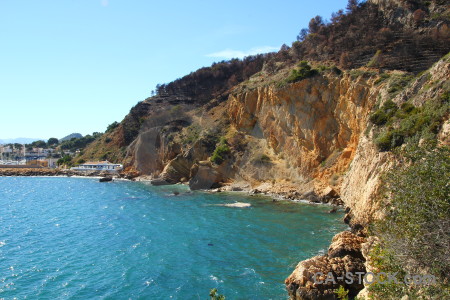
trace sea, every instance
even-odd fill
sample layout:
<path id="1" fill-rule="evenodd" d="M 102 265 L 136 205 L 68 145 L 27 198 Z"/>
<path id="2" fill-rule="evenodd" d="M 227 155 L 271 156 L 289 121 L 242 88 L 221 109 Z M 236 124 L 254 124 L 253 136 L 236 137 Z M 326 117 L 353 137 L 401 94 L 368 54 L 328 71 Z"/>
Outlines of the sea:
<path id="1" fill-rule="evenodd" d="M 119 181 L 101 183 L 94 178 L 40 177 L 0 177 L 0 299 L 209 299 L 210 290 L 215 288 L 228 299 L 288 299 L 284 280 L 301 260 L 325 253 L 333 235 L 347 228 L 342 222 L 342 212 L 329 215 L 330 206 L 282 201 L 275 202 L 268 196 L 250 196 L 244 193 L 231 192 L 214 193 L 191 191 L 185 185 L 154 186 L 141 182 Z M 250 203 L 250 207 L 228 207 L 222 205 L 237 202 Z"/>

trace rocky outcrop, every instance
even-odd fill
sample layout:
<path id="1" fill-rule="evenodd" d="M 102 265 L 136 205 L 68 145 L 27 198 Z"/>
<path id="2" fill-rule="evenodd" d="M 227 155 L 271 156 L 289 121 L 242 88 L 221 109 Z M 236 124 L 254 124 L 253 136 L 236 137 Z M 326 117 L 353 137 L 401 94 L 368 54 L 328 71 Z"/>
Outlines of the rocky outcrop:
<path id="1" fill-rule="evenodd" d="M 383 217 L 377 195 L 380 188 L 381 176 L 393 165 L 394 155 L 389 152 L 380 152 L 375 145 L 375 131 L 369 127 L 359 138 L 355 154 L 347 171 L 343 178 L 340 193 L 342 199 L 347 207 L 344 222 L 351 226 L 353 232 L 366 233 L 366 228 L 372 221 Z M 362 285 L 354 286 L 346 286 L 344 282 L 329 282 L 327 286 L 314 284 L 311 277 L 314 272 L 335 271 L 331 259 L 338 258 L 342 259 L 348 256 L 360 263 L 365 263 L 365 269 L 371 271 L 371 265 L 367 258 L 377 238 L 371 237 L 364 243 L 365 239 L 349 232 L 345 232 L 334 237 L 327 256 L 317 256 L 299 263 L 296 269 L 286 281 L 287 288 L 292 299 L 335 299 L 331 290 L 341 285 L 350 290 L 353 295 L 364 287 Z M 448 85 L 450 74 L 450 57 L 446 57 L 438 62 L 426 73 L 416 78 L 402 91 L 393 97 L 393 101 L 399 106 L 408 101 L 419 107 L 427 101 L 448 97 Z M 438 142 L 442 144 L 448 143 L 448 120 L 445 120 L 437 135 Z M 380 87 L 379 99 L 382 103 L 391 96 Z M 367 288 L 363 292 L 359 297 L 367 297 Z"/>
<path id="2" fill-rule="evenodd" d="M 214 150 L 215 144 L 205 138 L 201 138 L 193 144 L 188 150 L 177 155 L 174 159 L 170 160 L 164 168 L 160 176 L 163 179 L 167 182 L 172 183 L 176 183 L 180 182 L 182 178 L 192 178 L 192 171 L 192 167 L 196 162 L 201 161 L 207 160 L 208 158 Z"/>
<path id="3" fill-rule="evenodd" d="M 353 79 L 349 74 L 342 76 L 327 73 L 279 88 L 272 85 L 257 88 L 253 90 L 231 95 L 228 106 L 228 114 L 232 124 L 237 130 L 246 132 L 248 136 L 267 141 L 267 145 L 259 145 L 259 149 L 264 147 L 276 155 L 289 163 L 289 168 L 296 171 L 305 181 L 315 178 L 321 180 L 324 187 L 328 186 L 328 180 L 333 176 L 345 172 L 354 156 L 358 143 L 359 138 L 366 125 L 369 113 L 376 102 L 379 87 L 373 86 L 376 76 L 360 76 Z M 270 177 L 282 180 L 287 178 L 286 174 L 271 168 Z M 248 161 L 241 164 L 239 174 L 243 177 L 254 177 L 246 173 Z"/>
<path id="4" fill-rule="evenodd" d="M 379 186 L 379 181 L 380 177 L 389 167 L 392 161 L 392 155 L 387 152 L 379 152 L 374 144 L 372 139 L 366 135 L 362 135 L 360 139 L 356 154 L 343 181 L 341 189 L 341 196 L 344 201 L 346 206 L 350 208 L 349 215 L 349 221 L 353 224 L 367 225 L 372 220 L 377 217 L 378 209 L 375 199 Z"/>
<path id="5" fill-rule="evenodd" d="M 360 279 L 358 273 L 365 273 L 366 269 L 364 264 L 365 260 L 361 252 L 361 246 L 366 239 L 346 231 L 336 235 L 333 239 L 327 255 L 317 256 L 300 262 L 297 266 L 294 271 L 285 281 L 290 299 L 295 300 L 334 299 L 338 299 L 335 290 L 341 286 L 348 290 L 350 298 L 356 296 L 364 287 Z"/>
<path id="6" fill-rule="evenodd" d="M 380 152 L 375 145 L 375 133 L 373 129 L 367 130 L 365 134 L 360 135 L 354 157 L 342 181 L 341 192 L 341 196 L 346 206 L 350 208 L 349 217 L 351 226 L 360 225 L 365 226 L 375 219 L 382 217 L 376 197 L 380 187 L 380 177 L 391 167 L 394 160 L 393 154 L 389 152 Z M 435 63 L 433 67 L 422 75 L 417 77 L 402 91 L 395 96 L 392 100 L 399 106 L 408 101 L 419 107 L 426 102 L 443 96 L 447 88 L 450 76 L 450 57 L 447 57 Z M 448 143 L 448 119 L 443 125 L 437 136 L 438 141 L 443 144 Z M 381 102 L 387 100 L 390 96 L 385 89 L 380 89 L 380 98 Z"/>
<path id="7" fill-rule="evenodd" d="M 222 175 L 212 165 L 209 161 L 201 161 L 197 163 L 199 164 L 194 164 L 191 169 L 190 179 L 189 183 L 189 187 L 193 190 L 206 189 L 216 188 L 220 187 L 220 183 L 223 179 Z"/>

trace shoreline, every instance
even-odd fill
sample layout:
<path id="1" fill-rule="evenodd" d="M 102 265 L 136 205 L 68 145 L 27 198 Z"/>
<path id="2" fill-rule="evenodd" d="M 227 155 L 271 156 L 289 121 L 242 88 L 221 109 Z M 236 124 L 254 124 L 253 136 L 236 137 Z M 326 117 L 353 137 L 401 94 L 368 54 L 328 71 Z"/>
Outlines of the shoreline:
<path id="1" fill-rule="evenodd" d="M 329 198 L 326 196 L 319 196 L 313 190 L 302 194 L 295 191 L 294 192 L 292 187 L 287 187 L 282 184 L 277 184 L 261 183 L 258 187 L 253 187 L 247 182 L 233 182 L 217 188 L 207 189 L 199 189 L 198 191 L 209 193 L 235 193 L 247 196 L 263 196 L 272 200 L 273 202 L 284 201 L 314 205 L 324 205 L 334 209 L 338 209 L 341 208 L 345 210 L 345 205 L 339 197 L 335 198 Z M 141 182 L 152 185 L 152 181 L 153 179 L 146 176 L 139 176 L 132 179 L 132 181 Z M 165 184 L 165 186 L 178 185 L 184 185 L 188 186 L 188 182 L 179 182 L 172 184 Z"/>
<path id="2" fill-rule="evenodd" d="M 99 178 L 108 176 L 109 177 L 120 177 L 120 174 L 112 174 L 104 172 L 97 171 L 89 172 L 90 173 L 71 170 L 63 169 L 39 168 L 0 168 L 0 177 L 37 177 L 35 176 L 43 177 L 41 176 L 50 177 L 91 177 L 89 178 L 97 177 Z"/>
<path id="3" fill-rule="evenodd" d="M 324 205 L 334 209 L 339 208 L 346 208 L 339 199 L 326 199 L 319 197 L 311 192 L 305 194 L 301 194 L 289 188 L 283 187 L 283 185 L 271 184 L 263 183 L 253 189 L 249 183 L 243 182 L 235 182 L 215 189 L 202 189 L 201 191 L 209 193 L 236 193 L 249 196 L 254 196 L 259 195 L 271 198 L 273 202 L 282 201 L 287 201 L 295 203 L 301 203 L 315 205 Z M 95 178 L 99 179 L 103 177 L 111 177 L 116 181 L 133 181 L 151 184 L 151 179 L 144 176 L 132 177 L 123 174 L 112 174 L 104 172 L 94 171 L 89 173 L 71 170 L 67 170 L 43 168 L 0 168 L 0 177 L 54 177 Z M 180 184 L 187 185 L 187 183 L 177 183 L 172 185 Z"/>

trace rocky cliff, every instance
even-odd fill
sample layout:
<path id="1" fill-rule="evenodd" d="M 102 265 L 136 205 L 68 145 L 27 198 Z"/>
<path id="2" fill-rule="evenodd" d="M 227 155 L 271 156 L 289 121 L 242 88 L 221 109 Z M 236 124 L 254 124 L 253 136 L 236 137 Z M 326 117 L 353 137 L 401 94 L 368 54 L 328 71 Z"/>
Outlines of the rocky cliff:
<path id="1" fill-rule="evenodd" d="M 340 193 L 340 182 L 355 154 L 360 137 L 366 126 L 369 114 L 376 102 L 381 86 L 373 84 L 379 76 L 376 72 L 363 69 L 355 73 L 347 72 L 340 74 L 330 70 L 324 70 L 312 77 L 293 83 L 273 84 L 274 77 L 263 73 L 253 77 L 246 83 L 238 86 L 231 92 L 227 100 L 210 107 L 179 104 L 152 110 L 146 115 L 137 138 L 129 145 L 126 161 L 128 169 L 172 183 L 194 178 L 198 162 L 209 160 L 220 147 L 220 139 L 228 149 L 222 161 L 199 165 L 219 174 L 212 184 L 222 185 L 227 183 L 245 181 L 254 189 L 264 183 L 271 186 L 283 183 L 301 194 L 313 191 L 320 196 L 326 190 L 335 197 Z"/>
<path id="2" fill-rule="evenodd" d="M 336 299 L 334 289 L 341 285 L 349 289 L 352 297 L 364 287 L 360 285 L 347 286 L 342 283 L 326 286 L 317 286 L 310 277 L 316 270 L 333 272 L 336 276 L 350 270 L 364 270 L 369 267 L 361 250 L 366 242 L 367 226 L 383 214 L 377 196 L 382 174 L 392 166 L 394 159 L 389 147 L 401 147 L 403 140 L 412 138 L 413 131 L 430 120 L 421 120 L 419 125 L 401 124 L 401 115 L 381 129 L 371 117 L 387 103 L 405 114 L 406 109 L 417 110 L 450 92 L 450 55 L 438 60 L 443 53 L 447 53 L 450 33 L 446 19 L 450 7 L 439 1 L 399 1 L 373 0 L 359 8 L 355 14 L 371 13 L 370 17 L 377 21 L 377 43 L 354 52 L 356 68 L 350 69 L 341 56 L 338 64 L 336 54 L 324 44 L 318 44 L 326 34 L 348 46 L 348 32 L 359 34 L 355 26 L 347 30 L 346 24 L 353 21 L 355 15 L 349 14 L 310 37 L 301 44 L 268 57 L 251 59 L 240 63 L 232 62 L 200 70 L 161 88 L 158 95 L 147 99 L 135 106 L 119 126 L 86 149 L 83 158 L 100 157 L 124 162 L 126 176 L 147 178 L 154 184 L 188 183 L 192 189 L 218 188 L 273 193 L 287 199 L 299 199 L 345 205 L 347 214 L 344 220 L 351 226 L 352 232 L 342 233 L 335 237 L 328 253 L 300 263 L 286 282 L 291 299 Z M 433 130 L 428 135 L 444 144 L 449 144 L 449 122 L 447 113 L 433 119 Z M 309 58 L 309 64 L 297 64 L 299 56 Z M 339 38 L 338 26 L 345 27 L 345 36 Z M 376 49 L 381 45 L 385 45 L 381 52 Z M 429 45 L 431 39 L 438 42 Z"/>
<path id="3" fill-rule="evenodd" d="M 347 261 L 342 263 L 342 267 L 337 267 L 333 250 L 335 241 L 343 238 L 340 233 L 334 238 L 328 254 L 300 262 L 294 272 L 285 280 L 291 299 L 335 299 L 336 295 L 332 292 L 341 286 L 348 290 L 350 296 L 355 296 L 362 286 L 347 284 L 343 281 L 327 286 L 315 284 L 312 276 L 319 271 L 325 274 L 330 272 L 337 278 L 342 273 L 361 268 L 364 272 L 375 269 L 368 263 L 370 250 L 375 239 L 371 238 L 365 245 L 363 237 L 367 234 L 363 231 L 371 222 L 383 217 L 383 204 L 377 196 L 378 190 L 382 182 L 380 178 L 393 164 L 394 160 L 392 153 L 385 151 L 380 151 L 376 144 L 377 129 L 366 119 L 364 134 L 360 134 L 355 149 L 353 158 L 345 173 L 340 187 L 341 197 L 347 209 L 346 221 L 351 225 L 352 231 L 359 235 L 347 234 L 348 241 L 344 242 L 353 253 L 347 253 Z M 418 107 L 424 106 L 429 102 L 447 97 L 450 89 L 450 55 L 447 55 L 421 75 L 411 79 L 407 85 L 399 92 L 392 94 L 393 81 L 384 82 L 373 88 L 376 92 L 377 103 L 375 104 L 376 108 L 390 99 L 400 107 L 406 103 L 413 103 Z M 448 145 L 449 103 L 444 101 L 442 105 L 446 112 L 440 122 L 434 138 L 440 144 Z M 367 297 L 369 293 L 365 290 L 359 297 Z M 423 142 L 423 137 L 419 142 Z M 360 250 L 365 247 L 365 251 Z M 364 263 L 364 267 L 359 263 Z M 341 258 L 345 258 L 344 254 Z"/>
<path id="4" fill-rule="evenodd" d="M 230 90 L 227 99 L 220 101 L 216 99 L 200 105 L 185 101 L 149 99 L 144 102 L 148 109 L 140 115 L 140 127 L 135 139 L 126 148 L 124 162 L 127 174 L 135 174 L 148 178 L 155 184 L 171 184 L 188 181 L 192 189 L 206 189 L 210 188 L 237 189 L 247 188 L 255 192 L 275 193 L 285 198 L 327 202 L 346 205 L 346 221 L 351 225 L 353 233 L 335 237 L 335 243 L 340 243 L 343 248 L 351 244 L 354 250 L 332 252 L 300 263 L 294 272 L 286 281 L 291 299 L 334 299 L 334 290 L 340 285 L 320 286 L 313 284 L 311 277 L 315 270 L 334 272 L 336 276 L 350 270 L 365 270 L 365 258 L 360 251 L 364 238 L 364 228 L 373 220 L 382 216 L 375 197 L 380 184 L 380 176 L 392 165 L 393 157 L 389 151 L 380 151 L 376 144 L 377 128 L 368 120 L 372 113 L 390 99 L 400 108 L 405 101 L 419 107 L 431 99 L 440 97 L 450 89 L 450 59 L 448 55 L 429 70 L 416 76 L 402 71 L 387 71 L 365 68 L 343 71 L 331 66 L 325 67 L 316 62 L 311 64 L 315 74 L 292 83 L 285 80 L 296 66 L 288 66 L 274 74 L 260 72 Z M 448 121 L 442 118 L 437 135 L 443 143 L 448 142 Z M 345 286 L 355 296 L 363 285 Z M 115 130 L 115 139 L 123 132 L 123 124 Z"/>

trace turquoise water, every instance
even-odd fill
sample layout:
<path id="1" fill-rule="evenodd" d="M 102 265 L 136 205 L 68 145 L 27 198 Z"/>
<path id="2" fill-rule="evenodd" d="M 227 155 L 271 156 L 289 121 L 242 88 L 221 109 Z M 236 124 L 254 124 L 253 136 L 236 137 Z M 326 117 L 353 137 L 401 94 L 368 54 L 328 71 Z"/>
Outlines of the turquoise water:
<path id="1" fill-rule="evenodd" d="M 346 227 L 340 222 L 341 214 L 331 215 L 327 213 L 329 207 L 283 202 L 271 202 L 270 198 L 246 196 L 228 193 L 212 194 L 197 192 L 190 193 L 185 186 L 152 187 L 143 183 L 129 182 L 99 183 L 96 179 L 76 178 L 54 178 L 0 177 L 0 298 L 43 299 L 208 299 L 209 290 L 215 287 L 229 299 L 286 299 L 287 295 L 283 282 L 299 261 L 324 251 L 333 235 Z M 214 205 L 237 201 L 251 203 L 251 208 L 233 208 Z M 173 190 L 181 191 L 179 196 L 170 196 Z"/>

